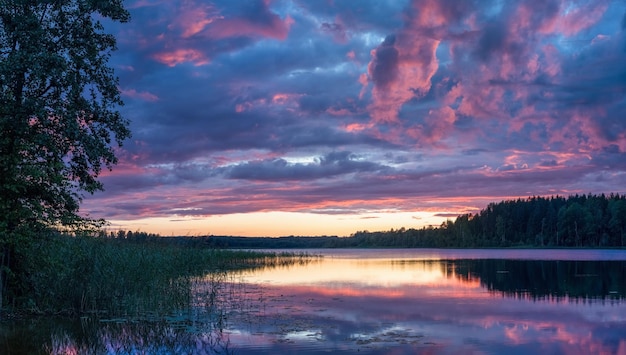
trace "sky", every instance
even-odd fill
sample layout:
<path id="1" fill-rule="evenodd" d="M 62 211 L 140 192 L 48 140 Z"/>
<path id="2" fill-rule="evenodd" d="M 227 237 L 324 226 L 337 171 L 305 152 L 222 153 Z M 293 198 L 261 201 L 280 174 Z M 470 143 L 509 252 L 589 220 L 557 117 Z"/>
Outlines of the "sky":
<path id="1" fill-rule="evenodd" d="M 119 164 L 99 177 L 106 190 L 86 197 L 80 210 L 90 217 L 110 220 L 110 228 L 174 235 L 239 235 L 243 236 L 332 235 L 346 236 L 355 232 L 436 226 L 461 214 L 478 212 L 490 203 L 516 197 L 626 192 L 626 1 L 584 0 L 351 0 L 271 0 L 221 1 L 125 0 L 132 17 L 130 24 L 104 23 L 106 31 L 115 35 L 119 45 L 108 62 L 115 70 L 125 105 L 119 109 L 130 122 L 133 137 L 117 150 Z"/>

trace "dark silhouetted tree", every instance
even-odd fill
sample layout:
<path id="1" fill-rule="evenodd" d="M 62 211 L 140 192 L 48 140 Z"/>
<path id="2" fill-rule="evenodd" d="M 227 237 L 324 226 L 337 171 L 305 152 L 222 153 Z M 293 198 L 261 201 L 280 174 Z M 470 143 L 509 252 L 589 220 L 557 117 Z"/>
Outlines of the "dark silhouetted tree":
<path id="1" fill-rule="evenodd" d="M 12 266 L 11 251 L 26 234 L 53 227 L 79 228 L 94 222 L 78 215 L 79 205 L 84 195 L 102 189 L 102 184 L 97 179 L 103 167 L 109 168 L 116 163 L 115 147 L 131 135 L 126 121 L 116 108 L 122 104 L 117 79 L 107 62 L 117 43 L 113 36 L 104 32 L 100 19 L 124 22 L 130 19 L 120 0 L 8 0 L 0 2 L 0 133 L 0 241 L 0 246 L 3 271 Z M 5 282 L 0 279 L 0 292 Z"/>

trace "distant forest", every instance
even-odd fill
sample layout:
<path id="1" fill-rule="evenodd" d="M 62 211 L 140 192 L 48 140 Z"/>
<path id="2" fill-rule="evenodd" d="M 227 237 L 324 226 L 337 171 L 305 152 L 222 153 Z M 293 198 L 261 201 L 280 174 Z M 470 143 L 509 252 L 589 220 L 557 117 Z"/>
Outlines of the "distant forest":
<path id="1" fill-rule="evenodd" d="M 425 227 L 420 229 L 404 228 L 375 232 L 359 231 L 348 237 L 327 236 L 311 237 L 298 237 L 294 236 L 275 238 L 266 237 L 260 238 L 220 236 L 160 238 L 156 235 L 139 232 L 124 232 L 112 233 L 106 236 L 136 241 L 158 241 L 162 243 L 185 244 L 201 247 L 224 248 L 424 248 L 526 247 L 624 247 L 626 230 L 626 197 L 616 194 L 604 195 L 588 195 L 538 197 L 504 201 L 490 204 L 477 214 L 466 214 L 445 222 L 438 227 Z"/>

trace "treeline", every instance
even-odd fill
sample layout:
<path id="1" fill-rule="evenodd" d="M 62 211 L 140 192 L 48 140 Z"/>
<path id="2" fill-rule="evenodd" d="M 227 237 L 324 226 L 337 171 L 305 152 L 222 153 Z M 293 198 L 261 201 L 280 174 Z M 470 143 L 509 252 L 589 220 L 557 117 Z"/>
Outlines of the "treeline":
<path id="1" fill-rule="evenodd" d="M 626 197 L 617 194 L 605 195 L 576 195 L 566 198 L 558 196 L 546 197 L 532 197 L 525 199 L 509 200 L 490 204 L 477 214 L 467 214 L 445 222 L 439 228 L 407 229 L 392 230 L 384 232 L 357 232 L 352 237 L 356 245 L 363 246 L 392 247 L 556 247 L 623 247 L 626 242 Z"/>
<path id="2" fill-rule="evenodd" d="M 403 228 L 377 232 L 359 231 L 348 237 L 327 236 L 311 237 L 250 238 L 246 237 L 216 236 L 164 238 L 157 235 L 140 232 L 114 232 L 104 235 L 114 238 L 140 242 L 153 242 L 216 248 L 357 248 L 361 247 L 442 248 L 515 247 L 626 247 L 626 196 L 617 194 L 589 195 L 537 197 L 504 201 L 490 204 L 477 214 L 466 214 L 445 222 L 438 227 L 427 227 L 419 229 Z"/>
<path id="3" fill-rule="evenodd" d="M 232 248 L 239 249 L 258 249 L 262 248 L 281 249 L 306 248 L 318 248 L 349 247 L 342 241 L 349 238 L 340 238 L 336 236 L 300 237 L 295 236 L 281 237 L 248 237 L 226 236 L 189 236 L 163 237 L 157 234 L 149 233 L 138 231 L 134 232 L 121 230 L 116 232 L 100 232 L 96 237 L 103 238 L 109 238 L 132 243 L 179 246 L 197 248 L 203 248 L 207 247 L 211 248 L 220 249 Z"/>

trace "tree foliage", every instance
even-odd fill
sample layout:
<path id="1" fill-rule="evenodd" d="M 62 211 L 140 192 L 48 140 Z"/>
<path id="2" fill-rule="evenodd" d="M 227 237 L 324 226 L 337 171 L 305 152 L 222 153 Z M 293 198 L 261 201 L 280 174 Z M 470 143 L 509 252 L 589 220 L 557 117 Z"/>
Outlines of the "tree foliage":
<path id="1" fill-rule="evenodd" d="M 119 21 L 127 21 L 129 17 L 120 0 L 84 0 L 64 1 L 42 0 L 0 1 L 0 128 L 2 135 L 0 142 L 0 226 L 11 231 L 24 224 L 41 223 L 48 225 L 73 225 L 82 220 L 77 213 L 83 192 L 91 193 L 103 188 L 97 178 L 103 166 L 110 168 L 116 161 L 112 140 L 119 144 L 130 135 L 127 122 L 116 109 L 122 103 L 113 70 L 107 64 L 111 50 L 115 49 L 115 37 L 104 33 L 100 18 L 108 18 Z"/>

